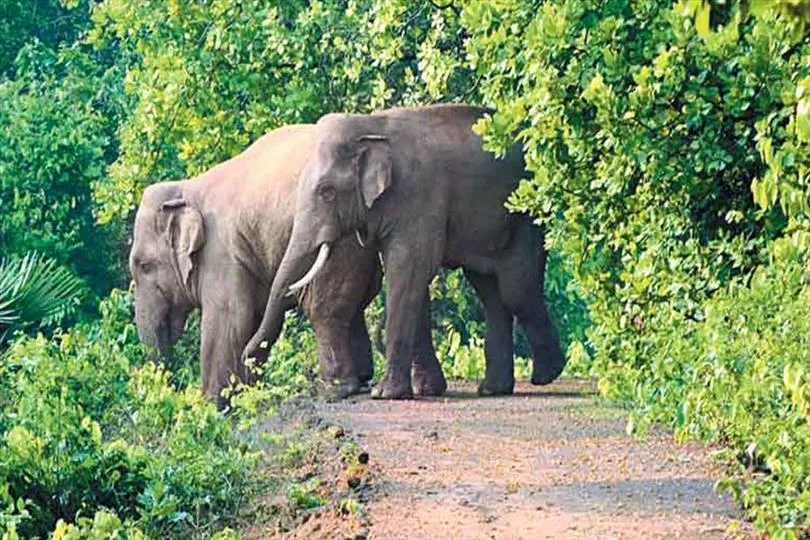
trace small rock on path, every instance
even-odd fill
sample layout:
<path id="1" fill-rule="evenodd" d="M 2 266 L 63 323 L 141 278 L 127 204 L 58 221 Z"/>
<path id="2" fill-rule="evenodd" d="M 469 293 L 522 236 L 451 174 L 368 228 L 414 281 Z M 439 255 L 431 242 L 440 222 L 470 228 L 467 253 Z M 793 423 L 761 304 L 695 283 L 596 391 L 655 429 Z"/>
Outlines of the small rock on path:
<path id="1" fill-rule="evenodd" d="M 722 472 L 711 460 L 707 449 L 697 444 L 677 444 L 667 433 L 655 433 L 639 440 L 626 435 L 622 412 L 600 402 L 594 395 L 591 382 L 567 379 L 542 388 L 519 382 L 514 397 L 478 398 L 473 383 L 454 383 L 445 397 L 410 401 L 373 401 L 365 397 L 348 401 L 318 405 L 320 415 L 349 429 L 383 473 L 377 495 L 365 507 L 370 524 L 369 539 L 410 539 L 671 538 L 729 538 L 728 528 L 739 527 L 731 537 L 749 536 L 740 511 L 729 497 L 713 492 L 713 484 Z"/>

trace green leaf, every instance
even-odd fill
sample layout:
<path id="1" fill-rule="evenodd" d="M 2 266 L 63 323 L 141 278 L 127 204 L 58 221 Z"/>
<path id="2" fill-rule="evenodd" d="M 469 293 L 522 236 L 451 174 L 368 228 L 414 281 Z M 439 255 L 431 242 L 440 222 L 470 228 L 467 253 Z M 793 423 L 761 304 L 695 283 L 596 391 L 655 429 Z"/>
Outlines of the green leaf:
<path id="1" fill-rule="evenodd" d="M 695 27 L 697 32 L 701 37 L 706 38 L 710 33 L 710 22 L 711 4 L 707 1 L 703 1 L 696 11 L 695 16 Z"/>
<path id="2" fill-rule="evenodd" d="M 36 253 L 30 253 L 20 258 L 11 257 L 0 260 L 0 325 L 22 328 L 32 324 L 55 324 L 73 311 L 79 302 L 84 290 L 84 283 L 67 269 L 58 265 L 54 260 L 46 258 Z"/>
<path id="3" fill-rule="evenodd" d="M 606 94 L 608 91 L 601 73 L 597 72 L 595 76 L 590 81 L 586 88 L 581 92 L 581 97 L 587 101 L 594 103 Z"/>

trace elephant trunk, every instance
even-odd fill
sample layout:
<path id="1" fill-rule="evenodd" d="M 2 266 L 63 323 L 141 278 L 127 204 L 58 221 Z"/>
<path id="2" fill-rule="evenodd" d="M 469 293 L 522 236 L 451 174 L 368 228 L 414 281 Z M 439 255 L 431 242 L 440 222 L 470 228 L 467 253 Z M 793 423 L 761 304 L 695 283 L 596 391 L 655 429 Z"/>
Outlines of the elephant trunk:
<path id="1" fill-rule="evenodd" d="M 289 284 L 304 273 L 305 264 L 312 259 L 308 243 L 295 241 L 295 226 L 293 234 L 272 284 L 270 293 L 260 325 L 245 347 L 243 354 L 243 360 L 257 356 L 261 351 L 265 352 L 274 344 L 281 332 L 285 307 L 285 297 L 292 292 L 298 291 L 311 281 L 320 270 L 325 262 L 329 254 L 329 248 L 327 244 L 323 244 L 315 262 L 305 276 L 291 286 Z"/>
<path id="2" fill-rule="evenodd" d="M 168 319 L 168 310 L 164 309 L 156 310 L 155 309 L 149 310 L 143 307 L 144 302 L 136 300 L 135 307 L 135 319 L 140 341 L 150 349 L 149 360 L 155 360 L 158 358 L 166 358 L 171 352 Z"/>
<path id="3" fill-rule="evenodd" d="M 183 333 L 189 310 L 174 306 L 152 310 L 144 308 L 141 303 L 136 301 L 136 322 L 139 338 L 149 349 L 147 360 L 156 361 L 160 360 L 171 366 L 173 359 L 173 347 Z"/>

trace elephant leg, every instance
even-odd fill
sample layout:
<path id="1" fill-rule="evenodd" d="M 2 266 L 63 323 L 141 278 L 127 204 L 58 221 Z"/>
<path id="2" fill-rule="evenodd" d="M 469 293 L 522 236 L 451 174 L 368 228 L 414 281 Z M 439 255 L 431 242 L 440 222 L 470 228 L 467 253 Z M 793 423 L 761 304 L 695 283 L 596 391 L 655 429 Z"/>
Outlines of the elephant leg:
<path id="1" fill-rule="evenodd" d="M 560 375 L 566 364 L 566 358 L 562 350 L 557 332 L 550 318 L 545 302 L 543 286 L 545 271 L 545 252 L 542 246 L 542 238 L 538 239 L 537 231 L 527 224 L 519 231 L 516 245 L 520 247 L 511 253 L 498 276 L 501 296 L 512 311 L 517 316 L 518 322 L 523 328 L 530 343 L 533 357 L 533 371 L 531 379 L 532 384 L 543 385 L 552 382 Z"/>
<path id="2" fill-rule="evenodd" d="M 385 262 L 387 285 L 386 348 L 387 370 L 383 379 L 372 391 L 372 397 L 379 399 L 409 399 L 413 397 L 413 390 L 411 384 L 411 364 L 415 350 L 415 343 L 420 317 L 424 312 L 425 293 L 438 266 L 438 256 L 425 260 L 430 254 L 392 241 L 385 251 Z"/>
<path id="3" fill-rule="evenodd" d="M 362 386 L 368 385 L 374 376 L 373 355 L 373 350 L 365 317 L 365 309 L 374 299 L 380 291 L 382 283 L 382 269 L 379 263 L 376 251 L 371 251 L 371 273 L 363 301 L 358 310 L 352 323 L 351 337 L 352 343 L 352 357 L 355 363 L 355 370 Z"/>
<path id="4" fill-rule="evenodd" d="M 531 381 L 535 385 L 544 385 L 553 382 L 562 372 L 566 364 L 566 359 L 559 342 L 558 335 L 550 318 L 544 300 L 539 300 L 527 302 L 520 306 L 516 311 L 518 322 L 523 328 L 530 343 L 533 355 L 533 370 Z"/>
<path id="5" fill-rule="evenodd" d="M 514 390 L 514 360 L 513 319 L 512 312 L 504 303 L 500 296 L 497 277 L 493 275 L 485 275 L 473 271 L 465 270 L 465 275 L 476 291 L 484 304 L 486 321 L 485 356 L 486 363 L 485 378 L 480 384 L 478 390 L 479 395 L 505 395 L 512 394 Z"/>
<path id="6" fill-rule="evenodd" d="M 243 298 L 244 303 L 237 301 L 203 301 L 202 310 L 200 355 L 202 371 L 202 388 L 205 395 L 216 401 L 220 409 L 224 409 L 228 404 L 228 399 L 222 395 L 222 391 L 232 383 L 232 379 L 247 384 L 253 384 L 257 378 L 256 371 L 242 362 L 242 351 L 258 323 L 249 300 Z M 254 360 L 255 366 L 262 366 L 267 359 L 267 350 L 260 350 Z"/>
<path id="7" fill-rule="evenodd" d="M 343 321 L 331 319 L 326 321 L 312 321 L 316 336 L 320 374 L 325 383 L 331 387 L 333 396 L 341 399 L 360 392 L 361 385 L 354 359 L 351 341 L 351 327 Z"/>
<path id="8" fill-rule="evenodd" d="M 436 355 L 431 336 L 431 321 L 429 291 L 425 290 L 422 314 L 418 323 L 413 361 L 414 366 L 413 375 L 413 386 L 415 394 L 421 396 L 440 396 L 447 390 L 447 383 Z"/>
<path id="9" fill-rule="evenodd" d="M 366 385 L 373 377 L 373 373 L 374 369 L 373 364 L 372 347 L 365 319 L 363 310 L 359 310 L 351 324 L 350 329 L 350 335 L 351 359 L 353 363 L 353 372 L 358 379 L 361 385 Z"/>

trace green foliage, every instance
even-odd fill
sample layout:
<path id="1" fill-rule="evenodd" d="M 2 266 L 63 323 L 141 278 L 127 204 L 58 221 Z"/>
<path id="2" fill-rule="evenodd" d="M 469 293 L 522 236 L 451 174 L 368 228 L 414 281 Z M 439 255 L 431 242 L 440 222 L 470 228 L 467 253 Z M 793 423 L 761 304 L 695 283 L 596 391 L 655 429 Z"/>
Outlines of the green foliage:
<path id="1" fill-rule="evenodd" d="M 286 313 L 283 334 L 273 347 L 271 353 L 272 361 L 265 367 L 262 379 L 265 383 L 278 388 L 277 392 L 284 392 L 276 397 L 281 399 L 297 395 L 310 393 L 318 369 L 316 341 L 308 322 L 300 311 Z"/>
<path id="2" fill-rule="evenodd" d="M 445 327 L 446 336 L 437 341 L 436 353 L 443 371 L 446 377 L 473 380 L 483 379 L 485 372 L 485 361 L 483 345 L 483 339 L 476 337 L 466 344 L 462 344 L 462 335 L 452 327 Z"/>
<path id="3" fill-rule="evenodd" d="M 545 279 L 545 295 L 551 317 L 559 334 L 562 346 L 568 359 L 565 371 L 566 375 L 586 375 L 590 373 L 592 348 L 587 337 L 587 332 L 592 323 L 588 311 L 588 304 L 572 270 L 568 268 L 565 260 L 561 258 L 558 251 L 551 251 L 548 255 Z M 525 338 L 521 335 L 524 345 L 515 349 L 520 356 L 531 357 L 531 352 Z"/>
<path id="4" fill-rule="evenodd" d="M 115 136 L 120 105 L 115 70 L 107 71 L 98 65 L 95 59 L 78 48 L 64 49 L 58 53 L 39 45 L 28 45 L 21 51 L 16 61 L 17 74 L 14 80 L 0 80 L 0 233 L 0 253 L 21 255 L 29 251 L 38 251 L 69 267 L 87 282 L 96 293 L 106 293 L 112 283 L 117 251 L 110 235 L 104 233 L 95 223 L 91 193 L 91 185 L 105 177 L 107 164 L 115 158 L 117 150 Z"/>
<path id="5" fill-rule="evenodd" d="M 700 1 L 626 0 L 574 0 L 536 5 L 516 0 L 495 3 L 470 0 L 462 11 L 469 60 L 481 78 L 482 95 L 498 111 L 477 126 L 490 148 L 499 152 L 515 138 L 523 142 L 532 178 L 522 183 L 509 202 L 512 208 L 529 212 L 548 225 L 547 244 L 564 260 L 579 297 L 586 299 L 591 327 L 568 355 L 589 354 L 603 394 L 634 406 L 631 428 L 661 419 L 687 435 L 718 440 L 744 461 L 750 447 L 757 459 L 784 465 L 779 471 L 743 488 L 746 506 L 764 531 L 789 537 L 807 529 L 807 449 L 797 441 L 807 437 L 801 405 L 789 396 L 804 395 L 803 371 L 795 367 L 806 350 L 798 318 L 804 282 L 782 265 L 786 256 L 806 250 L 805 117 L 806 40 L 770 10 L 750 19 L 733 5 L 715 9 Z M 743 284 L 757 268 L 750 290 Z"/>
<path id="6" fill-rule="evenodd" d="M 89 17 L 89 0 L 0 0 L 0 36 L 4 36 L 0 46 L 0 77 L 14 71 L 13 63 L 20 49 L 31 41 L 35 41 L 55 50 L 61 44 L 71 45 L 82 31 L 88 28 L 91 21 Z"/>
<path id="7" fill-rule="evenodd" d="M 304 483 L 296 483 L 291 485 L 288 489 L 288 497 L 291 503 L 299 508 L 308 509 L 316 508 L 324 505 L 329 501 L 316 492 L 320 487 L 320 480 L 316 477 L 311 479 Z"/>
<path id="8" fill-rule="evenodd" d="M 538 14 L 519 3 L 495 17 L 486 18 L 486 8 L 472 4 L 464 13 L 476 33 L 469 52 L 490 79 L 484 86 L 488 100 L 502 104 L 497 115 L 479 125 L 492 148 L 516 135 L 525 142 L 528 165 L 537 177 L 523 184 L 512 198 L 512 206 L 550 222 L 549 241 L 576 268 L 583 293 L 610 310 L 593 314 L 598 331 L 613 334 L 646 323 L 644 309 L 672 298 L 680 311 L 694 315 L 705 295 L 756 262 L 764 241 L 780 227 L 758 221 L 748 187 L 763 166 L 752 149 L 756 144 L 756 119 L 780 102 L 779 87 L 770 81 L 789 74 L 769 68 L 767 52 L 754 36 L 737 46 L 738 32 L 734 26 L 709 46 L 680 22 L 681 10 L 663 2 L 609 2 L 597 9 L 582 1 L 546 6 Z M 515 54 L 514 75 L 492 74 L 488 69 L 505 50 Z M 504 28 L 525 28 L 500 40 L 491 38 Z M 764 224 L 765 234 L 754 235 Z"/>
<path id="9" fill-rule="evenodd" d="M 47 325 L 57 323 L 74 310 L 83 292 L 83 283 L 64 268 L 59 266 L 51 259 L 44 258 L 35 253 L 30 253 L 21 258 L 0 258 L 0 347 L 4 342 L 7 334 L 16 330 L 25 328 L 33 324 Z"/>
<path id="10" fill-rule="evenodd" d="M 53 533 L 54 540 L 70 540 L 97 539 L 138 540 L 147 538 L 141 530 L 131 525 L 124 524 L 119 517 L 112 513 L 100 510 L 91 518 L 79 518 L 76 525 L 67 523 L 62 520 L 58 521 Z"/>
<path id="11" fill-rule="evenodd" d="M 732 478 L 720 482 L 721 487 L 732 491 L 746 507 L 758 527 L 786 538 L 795 538 L 806 529 L 810 516 L 810 383 L 807 370 L 806 352 L 809 348 L 806 308 L 809 297 L 807 259 L 802 257 L 765 266 L 754 272 L 749 284 L 735 283 L 717 294 L 705 306 L 706 322 L 691 321 L 673 312 L 669 323 L 651 331 L 655 344 L 648 359 L 653 368 L 645 376 L 651 380 L 635 381 L 638 405 L 631 418 L 631 427 L 642 428 L 652 421 L 661 421 L 673 425 L 681 437 L 697 437 L 723 445 L 735 465 Z M 627 370 L 611 380 L 639 377 L 639 372 Z"/>
<path id="12" fill-rule="evenodd" d="M 681 435 L 719 442 L 742 469 L 723 485 L 739 495 L 760 528 L 779 538 L 807 534 L 810 485 L 806 345 L 807 255 L 810 250 L 810 152 L 810 67 L 805 0 L 744 1 L 702 0 L 562 0 L 558 2 L 464 0 L 451 4 L 397 0 L 244 1 L 212 0 L 100 0 L 91 11 L 84 1 L 0 2 L 9 15 L 0 25 L 6 40 L 0 58 L 0 253 L 38 251 L 73 270 L 99 293 L 119 277 L 115 256 L 143 187 L 155 181 L 192 176 L 241 150 L 268 130 L 283 124 L 313 121 L 326 111 L 368 111 L 391 105 L 447 101 L 481 102 L 498 111 L 475 127 L 494 152 L 520 140 L 531 175 L 510 198 L 510 208 L 530 213 L 547 228 L 547 298 L 570 359 L 568 373 L 597 375 L 604 395 L 633 405 L 631 429 L 665 421 Z M 62 537 L 210 534 L 240 505 L 253 456 L 239 445 L 232 430 L 196 392 L 198 320 L 192 322 L 171 371 L 145 362 L 131 322 L 130 296 L 117 292 L 101 305 L 102 320 L 56 337 L 19 340 L 0 363 L 0 500 L 0 526 L 25 533 L 57 531 Z M 314 338 L 300 315 L 291 315 L 257 386 L 233 388 L 237 429 L 253 426 L 259 414 L 293 395 L 312 392 L 317 363 Z M 482 377 L 484 320 L 480 304 L 459 272 L 447 272 L 431 286 L 436 349 L 448 376 Z M 317 485 L 297 485 L 287 495 L 299 507 L 319 504 Z M 528 345 L 517 333 L 518 375 L 528 374 Z M 372 328 L 380 324 L 384 295 L 368 312 Z M 27 10 L 35 8 L 52 24 L 33 27 Z M 89 28 L 88 45 L 72 42 Z"/>
<path id="13" fill-rule="evenodd" d="M 342 515 L 361 516 L 363 509 L 362 504 L 354 498 L 347 497 L 342 499 L 338 503 L 337 511 Z"/>
<path id="14" fill-rule="evenodd" d="M 484 339 L 474 335 L 466 344 L 462 340 L 461 335 L 453 327 L 448 327 L 444 336 L 440 339 L 435 339 L 437 356 L 443 371 L 446 377 L 470 380 L 482 380 L 485 375 L 485 364 Z M 531 376 L 532 370 L 530 357 L 517 355 L 515 359 L 515 378 L 527 378 Z"/>
<path id="15" fill-rule="evenodd" d="M 121 292 L 101 306 L 104 317 L 99 324 L 83 326 L 49 340 L 43 337 L 18 339 L 0 361 L 0 434 L 0 493 L 2 497 L 0 523 L 14 527 L 21 536 L 45 536 L 62 520 L 81 528 L 91 526 L 77 518 L 94 516 L 125 530 L 135 527 L 154 537 L 202 535 L 233 519 L 249 491 L 248 476 L 258 457 L 241 443 L 230 422 L 193 386 L 176 390 L 169 382 L 170 375 L 163 367 L 143 362 L 143 352 L 130 344 L 131 326 L 128 310 L 121 309 Z M 98 509 L 114 509 L 117 517 L 99 516 Z"/>
<path id="16" fill-rule="evenodd" d="M 121 132 L 121 156 L 114 165 L 109 179 L 97 185 L 95 193 L 103 223 L 131 213 L 144 186 L 157 180 L 192 176 L 235 154 L 270 129 L 286 123 L 311 122 L 330 110 L 365 111 L 396 103 L 410 103 L 463 95 L 471 81 L 456 70 L 463 52 L 458 36 L 458 20 L 453 10 L 437 10 L 428 3 L 399 0 L 329 0 L 313 2 L 269 2 L 254 0 L 236 3 L 229 0 L 168 2 L 153 0 L 135 3 L 124 0 L 103 0 L 93 11 L 95 26 L 89 39 L 99 47 L 116 40 L 139 59 L 127 71 L 127 90 L 137 101 L 136 110 Z M 439 55 L 437 49 L 453 53 Z"/>
<path id="17" fill-rule="evenodd" d="M 738 6 L 743 14 L 750 14 L 757 17 L 770 17 L 775 14 L 781 16 L 780 24 L 790 25 L 797 37 L 803 33 L 810 18 L 810 2 L 806 0 L 739 0 L 735 2 L 729 2 L 725 0 L 692 0 L 700 9 L 702 16 L 700 23 L 705 29 L 702 35 L 707 35 L 709 31 L 711 13 L 715 10 L 722 12 L 732 6 Z M 698 18 L 695 23 L 698 24 Z"/>
<path id="18" fill-rule="evenodd" d="M 807 304 L 810 294 L 807 284 L 808 260 L 779 262 L 759 270 L 753 276 L 749 287 L 734 286 L 711 301 L 707 307 L 707 321 L 700 334 L 702 355 L 693 368 L 693 383 L 685 394 L 682 431 L 721 441 L 734 449 L 743 464 L 771 473 L 751 483 L 739 483 L 734 487 L 760 528 L 773 531 L 783 529 L 787 536 L 801 535 L 810 522 L 810 380 L 807 369 L 808 331 Z"/>
<path id="19" fill-rule="evenodd" d="M 431 301 L 431 315 L 433 320 L 434 338 L 441 338 L 445 332 L 455 332 L 459 337 L 459 344 L 467 344 L 472 337 L 485 335 L 485 319 L 482 306 L 473 288 L 464 277 L 462 270 L 443 270 L 439 278 L 433 280 L 430 287 Z"/>

